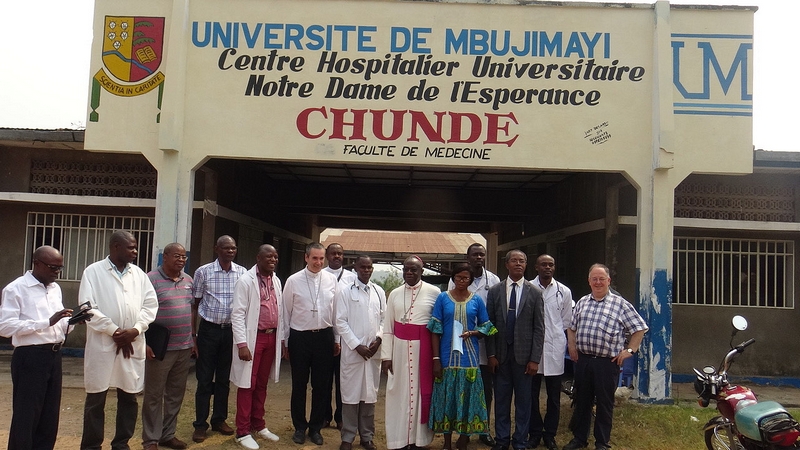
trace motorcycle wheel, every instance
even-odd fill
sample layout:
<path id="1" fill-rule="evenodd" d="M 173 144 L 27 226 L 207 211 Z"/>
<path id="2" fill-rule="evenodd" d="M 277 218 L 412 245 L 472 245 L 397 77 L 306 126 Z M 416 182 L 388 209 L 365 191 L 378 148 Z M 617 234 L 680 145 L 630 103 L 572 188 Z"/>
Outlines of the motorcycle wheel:
<path id="1" fill-rule="evenodd" d="M 734 434 L 729 426 L 717 426 L 705 430 L 705 442 L 708 450 L 745 450 L 745 448 Z M 730 447 L 731 437 L 734 443 L 734 447 Z"/>

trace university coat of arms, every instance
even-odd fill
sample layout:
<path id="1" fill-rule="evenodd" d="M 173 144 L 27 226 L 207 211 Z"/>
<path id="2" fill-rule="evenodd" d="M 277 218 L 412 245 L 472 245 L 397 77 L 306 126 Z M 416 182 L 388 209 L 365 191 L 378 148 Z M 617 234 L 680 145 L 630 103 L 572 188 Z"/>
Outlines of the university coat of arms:
<path id="1" fill-rule="evenodd" d="M 158 70 L 162 62 L 164 43 L 164 27 L 165 19 L 161 17 L 106 16 L 103 36 L 102 55 L 103 67 L 93 76 L 92 85 L 90 121 L 95 122 L 99 121 L 99 115 L 96 111 L 100 101 L 101 88 L 117 96 L 129 97 L 141 95 L 158 88 L 158 107 L 160 111 L 163 90 L 164 74 Z M 160 122 L 160 112 L 155 121 Z"/>

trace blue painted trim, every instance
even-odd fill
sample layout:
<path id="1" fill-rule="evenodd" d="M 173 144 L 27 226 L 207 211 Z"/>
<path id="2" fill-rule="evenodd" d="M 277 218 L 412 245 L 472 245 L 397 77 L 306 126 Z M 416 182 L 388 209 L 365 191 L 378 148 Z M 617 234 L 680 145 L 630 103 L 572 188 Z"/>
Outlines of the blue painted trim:
<path id="1" fill-rule="evenodd" d="M 636 293 L 638 300 L 638 311 L 650 329 L 645 333 L 641 347 L 644 352 L 642 357 L 638 358 L 638 389 L 643 395 L 642 402 L 647 403 L 658 403 L 667 402 L 671 397 L 671 358 L 672 336 L 672 280 L 668 276 L 666 269 L 656 269 L 652 279 L 649 284 L 658 303 L 658 309 L 652 306 L 650 292 L 639 292 L 640 280 L 642 275 L 641 270 L 636 268 Z M 650 384 L 654 381 L 650 378 L 650 374 L 658 371 L 664 371 L 664 398 L 653 398 L 655 387 Z M 656 363 L 652 368 L 648 365 Z M 658 391 L 663 387 L 659 386 Z"/>
<path id="2" fill-rule="evenodd" d="M 727 39 L 753 39 L 753 35 L 741 34 L 714 34 L 692 33 L 671 33 L 671 37 L 676 38 L 704 38 Z"/>
<path id="3" fill-rule="evenodd" d="M 788 377 L 776 377 L 754 376 L 750 377 L 745 376 L 741 377 L 729 377 L 729 381 L 736 384 L 750 384 L 764 386 L 770 386 L 787 387 L 800 388 L 800 378 Z M 693 374 L 673 374 L 673 383 L 693 383 L 697 376 Z"/>
<path id="4" fill-rule="evenodd" d="M 713 111 L 691 110 L 674 110 L 674 114 L 683 115 L 705 115 L 728 116 L 741 116 L 752 117 L 752 112 L 723 111 Z"/>
<path id="5" fill-rule="evenodd" d="M 673 103 L 673 107 L 687 107 L 710 108 L 720 108 L 743 109 L 753 109 L 752 103 L 751 105 L 734 104 L 729 104 L 707 103 L 708 104 L 700 103 L 677 103 Z"/>

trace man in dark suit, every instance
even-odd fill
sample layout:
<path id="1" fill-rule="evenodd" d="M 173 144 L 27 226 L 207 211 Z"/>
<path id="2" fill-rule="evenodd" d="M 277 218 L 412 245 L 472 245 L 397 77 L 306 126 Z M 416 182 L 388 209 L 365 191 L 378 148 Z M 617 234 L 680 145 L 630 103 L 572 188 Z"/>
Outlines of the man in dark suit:
<path id="1" fill-rule="evenodd" d="M 524 278 L 527 262 L 527 256 L 520 250 L 511 250 L 506 255 L 506 267 L 509 274 L 507 279 L 489 289 L 487 297 L 487 308 L 490 320 L 498 330 L 496 334 L 487 338 L 488 365 L 495 375 L 494 383 L 495 395 L 495 450 L 507 450 L 511 444 L 514 450 L 521 450 L 526 448 L 531 408 L 531 388 L 532 376 L 536 374 L 542 353 L 544 337 L 544 322 L 543 301 L 541 292 Z M 512 395 L 515 400 L 515 430 L 512 439 L 511 432 L 511 407 Z"/>

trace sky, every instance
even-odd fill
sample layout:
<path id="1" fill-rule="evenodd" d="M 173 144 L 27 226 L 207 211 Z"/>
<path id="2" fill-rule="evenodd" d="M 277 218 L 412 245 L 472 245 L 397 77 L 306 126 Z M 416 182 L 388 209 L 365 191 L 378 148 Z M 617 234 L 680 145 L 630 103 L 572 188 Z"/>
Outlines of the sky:
<path id="1" fill-rule="evenodd" d="M 5 0 L 0 3 L 0 120 L 0 128 L 36 128 L 40 129 L 81 128 L 85 126 L 90 75 L 89 68 L 92 33 L 93 0 Z M 795 33 L 800 12 L 800 0 L 674 0 L 672 4 L 688 4 L 747 5 L 760 7 L 755 16 L 754 34 L 753 143 L 756 149 L 780 151 L 800 151 L 800 142 L 795 138 L 800 122 L 800 89 L 797 85 L 797 75 L 800 71 L 800 60 L 797 56 L 798 37 Z M 630 3 L 654 3 L 650 1 L 630 1 Z"/>

